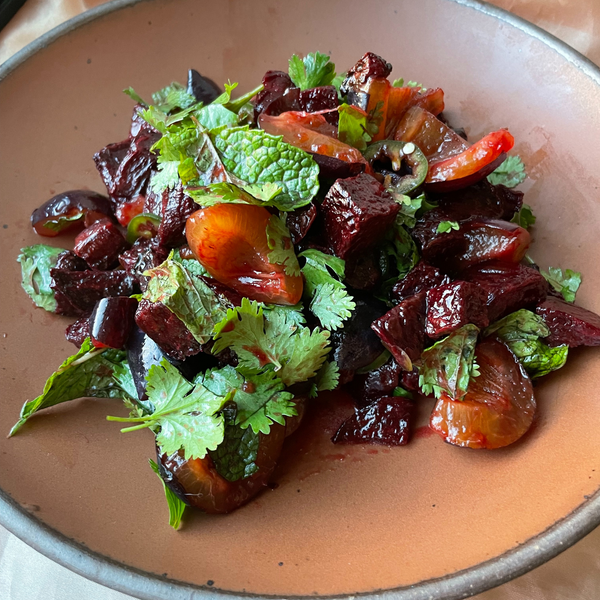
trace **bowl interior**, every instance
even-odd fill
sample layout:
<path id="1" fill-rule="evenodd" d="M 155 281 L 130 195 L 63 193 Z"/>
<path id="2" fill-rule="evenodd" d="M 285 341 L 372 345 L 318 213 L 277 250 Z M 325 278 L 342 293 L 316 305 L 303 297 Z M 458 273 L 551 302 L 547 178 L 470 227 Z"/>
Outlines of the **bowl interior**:
<path id="1" fill-rule="evenodd" d="M 19 285 L 18 248 L 43 241 L 32 233 L 28 222 L 31 210 L 59 191 L 84 187 L 104 191 L 91 158 L 100 147 L 126 137 L 132 102 L 119 91 L 131 84 L 142 97 L 174 80 L 183 81 L 190 66 L 218 81 L 239 81 L 242 92 L 254 86 L 268 68 L 286 69 L 289 55 L 317 50 L 330 53 L 341 71 L 370 49 L 394 64 L 393 75 L 444 88 L 451 122 L 464 126 L 472 139 L 499 127 L 510 127 L 529 172 L 526 199 L 538 217 L 531 254 L 539 263 L 583 271 L 585 280 L 577 301 L 587 308 L 600 311 L 600 262 L 592 259 L 598 254 L 600 131 L 600 92 L 596 83 L 541 41 L 476 9 L 445 0 L 359 2 L 355 0 L 306 0 L 302 3 L 165 0 L 138 3 L 74 30 L 28 60 L 0 84 L 1 275 L 3 296 L 0 317 L 0 421 L 7 432 L 24 401 L 38 395 L 45 380 L 73 350 L 62 335 L 68 321 L 33 308 Z M 12 440 L 0 436 L 0 487 L 43 522 L 97 552 L 145 571 L 233 592 L 284 595 L 354 594 L 405 586 L 470 568 L 522 544 L 574 510 L 600 487 L 597 383 L 600 373 L 597 350 L 574 351 L 566 368 L 536 386 L 540 416 L 523 442 L 496 452 L 459 450 L 422 431 L 407 448 L 333 447 L 328 438 L 351 408 L 346 398 L 325 395 L 304 427 L 305 433 L 288 440 L 286 454 L 273 480 L 279 485 L 228 517 L 190 514 L 181 532 L 170 530 L 161 486 L 146 463 L 154 452 L 150 433 L 123 434 L 103 417 L 124 412 L 116 400 L 83 400 L 64 405 L 35 418 Z M 421 425 L 425 425 L 430 404 L 421 404 Z M 52 243 L 68 245 L 71 241 L 58 238 Z"/>

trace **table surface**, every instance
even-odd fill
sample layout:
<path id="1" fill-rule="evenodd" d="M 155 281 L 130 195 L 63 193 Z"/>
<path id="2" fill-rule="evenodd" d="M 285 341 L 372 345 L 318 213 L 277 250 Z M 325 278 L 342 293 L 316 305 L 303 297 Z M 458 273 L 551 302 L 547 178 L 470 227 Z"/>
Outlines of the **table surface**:
<path id="1" fill-rule="evenodd" d="M 0 598 L 4 600 L 127 600 L 131 597 L 104 587 L 73 573 L 41 555 L 0 527 Z M 551 561 L 520 578 L 477 596 L 475 600 L 598 600 L 600 596 L 600 527 L 574 546 Z M 600 65 L 600 0 L 491 0 L 491 2 L 533 22 L 571 45 L 596 63 Z M 31 41 L 62 22 L 107 0 L 29 0 L 0 34 L 0 64 Z"/>

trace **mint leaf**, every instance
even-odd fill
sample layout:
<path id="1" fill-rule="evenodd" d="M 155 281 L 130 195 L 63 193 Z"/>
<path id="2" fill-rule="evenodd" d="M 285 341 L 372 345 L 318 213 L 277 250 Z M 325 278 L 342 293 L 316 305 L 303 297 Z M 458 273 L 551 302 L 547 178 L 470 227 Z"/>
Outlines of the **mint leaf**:
<path id="1" fill-rule="evenodd" d="M 339 140 L 362 151 L 366 149 L 368 143 L 373 139 L 369 132 L 375 134 L 370 126 L 367 113 L 356 107 L 347 104 L 343 104 L 338 107 L 339 116 L 338 127 L 338 134 Z"/>
<path id="2" fill-rule="evenodd" d="M 524 181 L 527 176 L 524 165 L 521 159 L 517 154 L 513 156 L 510 156 L 494 171 L 487 178 L 492 185 L 497 185 L 501 184 L 511 188 L 515 187 Z"/>
<path id="3" fill-rule="evenodd" d="M 187 270 L 183 263 L 188 261 L 177 262 L 172 252 L 168 259 L 160 265 L 145 272 L 145 275 L 150 277 L 147 288 L 141 297 L 151 302 L 161 302 L 183 322 L 197 341 L 201 344 L 208 342 L 213 332 L 214 325 L 225 317 L 226 312 L 219 302 L 215 294 L 199 276 Z M 194 263 L 189 261 L 194 268 Z"/>
<path id="4" fill-rule="evenodd" d="M 208 130 L 215 129 L 221 127 L 234 126 L 238 124 L 238 118 L 237 114 L 229 110 L 220 104 L 210 104 L 195 112 L 195 116 L 201 125 L 202 125 Z"/>
<path id="5" fill-rule="evenodd" d="M 508 345 L 511 350 L 523 365 L 530 377 L 535 378 L 543 376 L 564 366 L 568 355 L 568 346 L 564 345 L 552 348 L 539 339 L 550 335 L 550 330 L 540 316 L 528 310 L 523 309 L 512 313 L 488 327 L 484 332 L 484 336 L 495 335 Z"/>
<path id="6" fill-rule="evenodd" d="M 193 95 L 189 94 L 183 86 L 176 82 L 173 83 L 152 94 L 153 105 L 164 113 L 168 113 L 177 108 L 185 109 L 197 104 L 197 100 Z"/>
<path id="7" fill-rule="evenodd" d="M 438 400 L 443 392 L 454 400 L 462 400 L 466 394 L 470 378 L 475 375 L 476 369 L 474 361 L 475 350 L 479 330 L 475 325 L 469 324 L 462 327 L 424 351 L 421 356 L 419 370 L 419 385 L 424 395 L 433 393 Z"/>
<path id="8" fill-rule="evenodd" d="M 536 218 L 533 213 L 531 207 L 527 204 L 523 204 L 521 209 L 515 214 L 511 220 L 511 222 L 515 223 L 523 228 L 528 229 L 535 224 Z"/>
<path id="9" fill-rule="evenodd" d="M 57 304 L 54 293 L 50 286 L 52 281 L 50 274 L 50 270 L 56 265 L 57 259 L 59 254 L 65 251 L 64 249 L 52 247 L 47 245 L 39 244 L 22 248 L 17 260 L 21 265 L 22 280 L 21 284 L 23 288 L 33 301 L 35 305 L 44 309 L 50 312 L 56 312 Z"/>
<path id="10" fill-rule="evenodd" d="M 330 56 L 318 52 L 310 53 L 301 60 L 295 53 L 289 60 L 289 75 L 296 86 L 304 90 L 320 86 L 324 86 L 331 85 L 335 77 L 335 65 L 330 62 Z"/>
<path id="11" fill-rule="evenodd" d="M 282 319 L 270 320 L 264 318 L 262 307 L 256 302 L 244 298 L 240 307 L 228 310 L 226 318 L 215 326 L 215 331 L 213 353 L 218 353 L 228 347 L 235 351 L 241 368 L 255 371 L 264 370 L 268 365 L 272 365 L 274 371 L 286 386 L 309 379 L 314 376 L 321 367 L 329 350 L 329 332 L 316 329 L 311 332 L 308 328 L 297 325 L 290 321 L 284 323 Z"/>
<path id="12" fill-rule="evenodd" d="M 267 242 L 270 251 L 267 257 L 272 264 L 279 264 L 284 266 L 284 272 L 290 276 L 300 276 L 300 269 L 289 231 L 285 223 L 285 220 L 276 215 L 272 215 L 269 220 L 266 228 Z"/>
<path id="13" fill-rule="evenodd" d="M 152 469 L 158 476 L 163 486 L 169 510 L 169 525 L 177 530 L 180 526 L 183 515 L 187 505 L 181 500 L 174 493 L 165 483 L 160 475 L 158 466 L 155 461 L 149 459 L 149 463 Z"/>
<path id="14" fill-rule="evenodd" d="M 542 270 L 541 273 L 548 282 L 557 292 L 561 293 L 565 301 L 573 303 L 575 300 L 576 294 L 581 284 L 582 280 L 581 273 L 568 269 L 563 271 L 561 268 L 549 267 L 548 272 Z"/>
<path id="15" fill-rule="evenodd" d="M 226 182 L 216 183 L 203 187 L 193 188 L 187 187 L 186 191 L 191 198 L 201 206 L 205 207 L 223 203 L 229 203 L 248 204 L 260 206 L 272 206 L 284 210 L 288 203 L 284 200 L 281 206 L 277 198 L 281 193 L 281 188 L 277 185 L 273 183 L 266 183 L 261 185 L 255 184 L 245 184 L 241 181 L 237 184 Z"/>
<path id="16" fill-rule="evenodd" d="M 454 230 L 459 230 L 460 228 L 459 223 L 455 221 L 441 221 L 438 225 L 436 233 L 448 233 Z"/>
<path id="17" fill-rule="evenodd" d="M 74 355 L 66 359 L 56 372 L 52 374 L 45 384 L 42 394 L 33 400 L 25 403 L 22 408 L 19 421 L 12 428 L 9 435 L 14 435 L 31 416 L 40 410 L 51 407 L 64 402 L 84 397 L 127 398 L 132 390 L 131 381 L 127 381 L 126 374 L 126 355 L 124 351 L 103 348 L 99 350 L 93 346 L 88 337 L 82 345 L 80 350 Z M 122 381 L 126 381 L 125 389 L 121 387 Z M 137 400 L 137 393 L 130 398 Z"/>
<path id="18" fill-rule="evenodd" d="M 250 130 L 244 127 L 225 128 L 213 137 L 215 147 L 227 172 L 250 184 L 274 183 L 283 190 L 277 198 L 281 210 L 293 210 L 309 203 L 319 189 L 318 174 L 320 169 L 309 154 L 282 141 L 282 136 L 272 136 L 260 130 Z"/>

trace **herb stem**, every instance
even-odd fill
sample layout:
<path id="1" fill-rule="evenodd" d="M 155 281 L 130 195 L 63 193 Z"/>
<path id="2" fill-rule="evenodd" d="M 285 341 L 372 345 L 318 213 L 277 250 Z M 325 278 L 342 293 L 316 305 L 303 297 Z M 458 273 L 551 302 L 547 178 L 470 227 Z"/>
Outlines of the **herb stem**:
<path id="1" fill-rule="evenodd" d="M 121 429 L 121 433 L 125 433 L 138 430 L 149 427 L 152 423 L 146 422 L 138 425 Z"/>

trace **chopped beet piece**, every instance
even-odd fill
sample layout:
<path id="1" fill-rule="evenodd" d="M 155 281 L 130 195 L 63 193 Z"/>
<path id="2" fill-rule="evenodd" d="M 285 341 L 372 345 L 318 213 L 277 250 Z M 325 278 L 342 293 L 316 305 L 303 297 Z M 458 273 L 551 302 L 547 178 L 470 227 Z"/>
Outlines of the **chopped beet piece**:
<path id="1" fill-rule="evenodd" d="M 88 270 L 89 267 L 86 261 L 76 255 L 72 251 L 66 250 L 57 256 L 57 261 L 54 267 L 60 269 L 71 271 L 81 271 Z"/>
<path id="2" fill-rule="evenodd" d="M 242 300 L 242 295 L 225 285 L 212 278 L 205 276 L 201 276 L 201 279 L 208 285 L 218 298 L 221 304 L 230 308 L 241 306 Z"/>
<path id="3" fill-rule="evenodd" d="M 158 134 L 159 132 L 143 118 L 142 113 L 145 109 L 143 105 L 138 103 L 134 106 L 130 128 L 130 138 L 136 138 L 141 132 L 147 133 Z"/>
<path id="4" fill-rule="evenodd" d="M 548 285 L 545 279 L 536 269 L 522 265 L 513 265 L 496 261 L 475 265 L 461 273 L 462 279 L 476 283 L 487 292 L 488 317 L 491 323 L 504 316 L 522 308 L 531 308 L 544 301 L 547 295 Z"/>
<path id="5" fill-rule="evenodd" d="M 316 112 L 330 110 L 331 112 L 322 114 L 330 123 L 337 126 L 339 118 L 339 114 L 337 108 L 339 104 L 338 93 L 335 87 L 331 85 L 329 86 L 323 86 L 304 90 L 299 93 L 299 103 L 301 111 L 310 112 Z"/>
<path id="6" fill-rule="evenodd" d="M 379 56 L 371 52 L 367 52 L 348 72 L 347 75 L 340 88 L 341 93 L 345 95 L 350 91 L 362 91 L 370 78 L 387 78 L 392 70 L 392 65 Z"/>
<path id="7" fill-rule="evenodd" d="M 344 179 L 356 176 L 365 171 L 366 163 L 352 163 L 340 160 L 338 158 L 310 152 L 313 158 L 319 167 L 319 180 L 322 186 L 332 185 L 330 184 L 337 179 Z"/>
<path id="8" fill-rule="evenodd" d="M 134 325 L 134 319 L 138 302 L 134 298 L 126 297 L 108 297 L 98 301 L 89 320 L 89 326 L 92 342 L 97 347 L 105 347 L 119 349 L 124 347 Z"/>
<path id="9" fill-rule="evenodd" d="M 424 292 L 419 293 L 405 300 L 378 319 L 373 321 L 371 326 L 403 370 L 412 371 L 412 361 L 416 361 L 421 355 L 424 348 L 425 338 L 425 320 L 426 296 Z"/>
<path id="10" fill-rule="evenodd" d="M 31 222 L 34 229 L 41 236 L 54 237 L 60 233 L 83 224 L 87 227 L 99 220 L 112 217 L 112 208 L 108 198 L 90 190 L 71 190 L 54 196 L 34 211 L 31 216 Z"/>
<path id="11" fill-rule="evenodd" d="M 361 252 L 377 244 L 394 221 L 400 207 L 380 183 L 372 176 L 363 173 L 355 177 L 337 180 L 329 190 L 321 206 L 327 238 L 332 249 L 337 256 L 344 259 L 352 255 L 356 256 Z"/>
<path id="12" fill-rule="evenodd" d="M 537 315 L 541 315 L 552 334 L 545 341 L 551 346 L 566 344 L 570 347 L 585 346 L 600 346 L 600 316 L 588 310 L 554 297 L 548 297 L 536 310 Z"/>
<path id="13" fill-rule="evenodd" d="M 373 251 L 367 251 L 355 257 L 354 256 L 346 260 L 345 269 L 345 281 L 350 287 L 360 290 L 372 290 L 381 282 L 382 274 L 377 254 Z"/>
<path id="14" fill-rule="evenodd" d="M 438 268 L 428 264 L 422 259 L 408 274 L 393 287 L 391 294 L 392 301 L 399 303 L 409 297 L 422 291 L 427 291 L 432 288 L 446 284 L 450 282 L 450 278 L 442 273 Z"/>
<path id="15" fill-rule="evenodd" d="M 365 443 L 395 446 L 406 445 L 409 441 L 412 433 L 415 416 L 415 404 L 406 398 L 398 397 L 384 397 L 364 408 L 356 410 L 355 414 L 344 421 L 332 439 L 333 443 Z"/>
<path id="16" fill-rule="evenodd" d="M 282 95 L 277 96 L 274 100 L 267 105 L 262 112 L 266 115 L 273 116 L 278 116 L 285 112 L 294 111 L 301 111 L 300 98 L 300 88 L 293 87 L 285 90 Z"/>
<path id="17" fill-rule="evenodd" d="M 419 371 L 415 366 L 412 371 L 404 371 L 401 376 L 400 383 L 401 386 L 410 391 L 418 392 L 420 388 L 419 383 Z"/>
<path id="18" fill-rule="evenodd" d="M 142 274 L 147 270 L 156 267 L 166 260 L 168 255 L 168 250 L 160 246 L 156 238 L 150 239 L 139 238 L 130 249 L 122 253 L 119 257 L 119 262 L 126 272 L 138 281 L 141 288 L 145 290 L 147 286 L 147 278 Z"/>
<path id="19" fill-rule="evenodd" d="M 70 271 L 54 268 L 50 272 L 52 279 L 51 288 L 54 292 L 58 304 L 57 313 L 69 316 L 89 316 L 98 300 L 102 298 L 113 296 L 131 296 L 137 289 L 134 279 L 124 271 Z"/>
<path id="20" fill-rule="evenodd" d="M 295 87 L 291 79 L 287 73 L 280 71 L 269 70 L 264 74 L 262 81 L 264 88 L 260 93 L 256 95 L 253 101 L 255 108 L 255 116 L 256 118 L 273 102 L 283 96 L 286 90 Z"/>
<path id="21" fill-rule="evenodd" d="M 152 302 L 141 299 L 135 316 L 135 320 L 138 327 L 154 340 L 165 353 L 176 359 L 181 360 L 201 352 L 201 346 L 182 321 L 161 302 Z"/>
<path id="22" fill-rule="evenodd" d="M 97 169 L 111 197 L 116 186 L 114 183 L 118 173 L 120 164 L 126 156 L 131 144 L 129 137 L 128 139 L 108 145 L 95 154 L 93 158 Z"/>
<path id="23" fill-rule="evenodd" d="M 287 217 L 286 224 L 290 232 L 293 244 L 296 245 L 305 237 L 313 223 L 317 215 L 317 208 L 314 203 L 310 203 L 310 204 L 287 213 Z"/>
<path id="24" fill-rule="evenodd" d="M 461 281 L 456 281 L 428 290 L 427 295 L 426 332 L 429 337 L 435 339 L 450 333 L 469 323 L 473 324 L 480 328 L 486 328 L 489 324 L 487 313 L 487 293 L 475 283 Z"/>
<path id="25" fill-rule="evenodd" d="M 86 338 L 90 337 L 90 321 L 88 317 L 82 317 L 67 327 L 65 333 L 66 339 L 77 347 L 80 348 Z"/>
<path id="26" fill-rule="evenodd" d="M 347 383 L 354 377 L 355 371 L 372 363 L 384 350 L 378 337 L 370 328 L 371 322 L 383 314 L 386 308 L 384 304 L 372 298 L 362 298 L 354 296 L 356 307 L 351 316 L 344 324 L 343 328 L 332 332 L 330 339 L 333 350 L 332 357 L 337 363 L 340 371 L 340 383 Z"/>
<path id="27" fill-rule="evenodd" d="M 108 269 L 116 264 L 119 256 L 128 246 L 127 242 L 115 224 L 108 220 L 103 220 L 95 223 L 80 233 L 75 239 L 74 253 L 78 256 L 86 261 L 93 269 L 104 270 Z"/>
<path id="28" fill-rule="evenodd" d="M 379 398 L 392 395 L 394 390 L 399 384 L 399 379 L 402 372 L 400 367 L 392 357 L 385 364 L 363 375 L 356 375 L 352 383 L 348 387 L 348 391 L 355 399 L 358 405 L 362 407 L 367 405 Z"/>
<path id="29" fill-rule="evenodd" d="M 202 75 L 194 69 L 189 69 L 188 73 L 187 90 L 188 94 L 194 96 L 197 101 L 202 102 L 206 105 L 214 101 L 222 92 L 221 88 L 211 79 Z"/>

